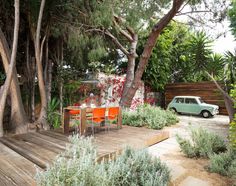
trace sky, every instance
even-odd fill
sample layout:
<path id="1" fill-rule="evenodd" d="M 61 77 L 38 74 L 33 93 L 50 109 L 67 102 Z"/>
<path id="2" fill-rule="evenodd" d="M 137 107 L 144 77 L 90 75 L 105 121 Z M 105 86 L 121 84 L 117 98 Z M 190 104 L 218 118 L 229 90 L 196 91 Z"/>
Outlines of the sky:
<path id="1" fill-rule="evenodd" d="M 225 19 L 222 24 L 210 25 L 214 28 L 205 27 L 204 29 L 204 26 L 196 27 L 197 28 L 200 30 L 204 30 L 207 34 L 209 36 L 214 40 L 212 48 L 214 52 L 223 54 L 227 51 L 233 51 L 236 47 L 236 43 L 235 39 L 231 33 L 230 30 L 229 26 L 230 24 L 229 20 Z M 188 22 L 189 18 L 185 15 L 181 16 L 183 15 L 180 16 L 176 19 L 184 22 Z M 187 12 L 191 11 L 191 8 L 189 6 L 185 6 L 183 10 L 180 12 Z M 206 16 L 206 18 L 209 18 L 207 14 L 199 14 L 201 18 Z M 201 10 L 205 10 L 205 6 L 201 5 L 200 8 L 197 9 Z M 210 0 L 208 0 L 208 3 L 214 3 L 214 1 Z M 216 39 L 217 35 L 221 35 L 219 34 L 223 35 Z M 227 4 L 231 1 L 227 0 L 226 4 Z M 221 33 L 226 33 L 224 34 Z"/>
<path id="2" fill-rule="evenodd" d="M 223 35 L 214 41 L 213 46 L 213 50 L 214 52 L 223 54 L 227 51 L 229 51 L 233 52 L 233 51 L 236 47 L 236 43 L 235 39 L 231 33 L 229 29 L 229 22 L 226 21 L 224 24 L 224 27 L 222 28 L 219 27 L 215 30 L 219 31 L 217 32 L 224 31 L 222 32 L 226 31 L 226 33 L 227 34 Z"/>
<path id="3" fill-rule="evenodd" d="M 213 45 L 213 51 L 217 53 L 222 53 L 223 55 L 225 51 L 229 51 L 233 52 L 234 48 L 236 48 L 236 41 L 235 43 L 234 38 L 231 34 L 227 34 L 226 37 L 221 36 L 219 39 L 215 40 L 214 44 Z"/>

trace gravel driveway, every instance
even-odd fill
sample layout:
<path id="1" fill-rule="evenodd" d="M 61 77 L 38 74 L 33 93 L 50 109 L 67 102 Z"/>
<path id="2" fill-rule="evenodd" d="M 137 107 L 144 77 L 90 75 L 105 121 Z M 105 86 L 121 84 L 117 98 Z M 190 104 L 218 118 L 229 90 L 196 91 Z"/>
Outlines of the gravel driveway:
<path id="1" fill-rule="evenodd" d="M 207 130 L 211 131 L 221 136 L 226 140 L 228 135 L 229 125 L 229 120 L 227 116 L 218 115 L 212 118 L 207 119 L 195 116 L 178 115 L 179 119 L 179 123 L 171 127 L 167 127 L 163 130 L 168 130 L 170 133 L 170 138 L 154 145 L 148 148 L 149 153 L 155 157 L 159 157 L 162 161 L 166 163 L 170 170 L 171 176 L 171 186 L 224 186 L 233 185 L 234 180 L 220 175 L 215 173 L 210 173 L 205 169 L 209 164 L 209 160 L 200 158 L 196 159 L 187 158 L 181 151 L 175 137 L 177 133 L 183 137 L 189 138 L 189 133 L 188 133 L 190 124 L 193 128 L 202 127 Z"/>
<path id="2" fill-rule="evenodd" d="M 227 140 L 227 138 L 229 130 L 229 116 L 217 115 L 212 118 L 204 118 L 196 116 L 178 115 L 179 120 L 180 120 L 178 124 L 176 126 L 168 128 L 167 130 L 169 130 L 171 134 L 171 136 L 175 135 L 177 133 L 185 133 L 189 128 L 189 126 L 191 126 L 195 128 L 202 127 L 221 136 L 226 140 Z"/>

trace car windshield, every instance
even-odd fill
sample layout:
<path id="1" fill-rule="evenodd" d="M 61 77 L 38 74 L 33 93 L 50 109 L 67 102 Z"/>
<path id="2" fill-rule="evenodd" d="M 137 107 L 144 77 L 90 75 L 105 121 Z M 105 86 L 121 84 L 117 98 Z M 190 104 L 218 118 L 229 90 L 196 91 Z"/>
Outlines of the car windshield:
<path id="1" fill-rule="evenodd" d="M 204 103 L 205 102 L 201 99 L 203 98 L 199 98 L 200 103 Z"/>

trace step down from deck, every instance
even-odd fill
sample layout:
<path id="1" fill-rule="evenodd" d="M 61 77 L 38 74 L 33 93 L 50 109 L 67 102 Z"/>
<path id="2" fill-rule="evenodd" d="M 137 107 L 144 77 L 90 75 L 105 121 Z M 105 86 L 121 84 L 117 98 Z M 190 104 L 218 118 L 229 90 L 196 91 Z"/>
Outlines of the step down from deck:
<path id="1" fill-rule="evenodd" d="M 12 137 L 8 137 L 0 138 L 0 142 L 41 168 L 46 169 L 47 165 L 52 163 L 56 156 L 60 153 L 64 151 L 68 143 L 68 137 L 63 134 L 57 132 L 51 131 L 42 131 L 44 132 L 30 133 L 18 135 Z M 144 128 L 140 128 L 127 126 L 123 126 L 122 129 L 106 132 L 100 132 L 95 135 L 95 147 L 97 148 L 98 156 L 98 160 L 104 158 L 105 158 L 122 151 L 125 147 L 129 146 L 136 149 L 144 148 L 152 145 L 169 138 L 169 132 L 165 131 L 161 131 Z"/>

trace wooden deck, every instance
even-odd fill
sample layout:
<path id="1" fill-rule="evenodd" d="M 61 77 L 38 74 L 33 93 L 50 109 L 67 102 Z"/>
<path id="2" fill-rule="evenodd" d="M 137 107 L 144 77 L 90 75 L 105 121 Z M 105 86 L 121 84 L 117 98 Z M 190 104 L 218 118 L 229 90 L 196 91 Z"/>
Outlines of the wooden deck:
<path id="1" fill-rule="evenodd" d="M 55 159 L 56 155 L 65 150 L 66 144 L 69 144 L 68 140 L 66 136 L 58 132 L 50 131 L 42 131 L 44 132 L 30 133 L 24 134 L 11 137 L 0 138 L 0 185 L 2 186 L 35 185 L 34 177 L 36 172 L 36 168 L 41 169 L 46 169 L 47 164 L 51 164 L 54 159 Z M 169 134 L 168 132 L 153 130 L 144 128 L 140 128 L 124 126 L 121 130 L 112 130 L 108 132 L 102 132 L 95 134 L 95 145 L 97 149 L 98 153 L 98 159 L 106 157 L 124 149 L 125 146 L 130 146 L 134 148 L 143 148 L 152 145 L 168 138 Z"/>

